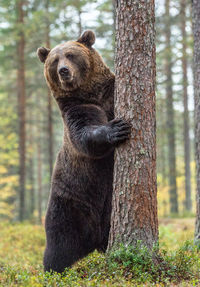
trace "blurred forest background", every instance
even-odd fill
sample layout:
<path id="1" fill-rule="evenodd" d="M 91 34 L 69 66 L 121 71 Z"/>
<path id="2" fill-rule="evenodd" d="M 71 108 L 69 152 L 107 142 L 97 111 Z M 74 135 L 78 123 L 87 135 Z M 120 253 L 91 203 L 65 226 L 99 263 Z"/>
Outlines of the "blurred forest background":
<path id="1" fill-rule="evenodd" d="M 47 88 L 43 74 L 43 66 L 37 58 L 36 51 L 39 46 L 53 47 L 61 42 L 73 39 L 77 39 L 84 29 L 92 29 L 96 34 L 97 40 L 94 47 L 99 51 L 108 65 L 114 70 L 114 12 L 112 0 L 45 0 L 41 1 L 35 0 L 0 0 L 0 136 L 0 218 L 12 220 L 31 220 L 38 223 L 42 221 L 48 200 L 50 185 L 50 178 L 56 155 L 62 142 L 62 121 L 57 107 Z M 157 58 L 157 170 L 158 192 L 158 209 L 160 217 L 173 216 L 192 216 L 195 212 L 195 190 L 194 127 L 193 73 L 192 62 L 193 47 L 192 36 L 191 0 L 156 0 Z"/>

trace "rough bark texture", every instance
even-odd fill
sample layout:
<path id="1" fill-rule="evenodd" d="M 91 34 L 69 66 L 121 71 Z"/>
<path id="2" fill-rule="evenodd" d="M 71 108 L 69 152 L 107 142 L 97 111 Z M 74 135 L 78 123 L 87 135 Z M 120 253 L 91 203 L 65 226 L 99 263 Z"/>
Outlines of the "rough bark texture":
<path id="1" fill-rule="evenodd" d="M 171 26 L 169 8 L 170 10 L 170 0 L 165 0 L 165 11 L 166 23 L 165 27 L 166 47 L 166 61 L 165 65 L 166 77 L 166 92 L 167 114 L 167 127 L 168 149 L 168 153 L 169 175 L 169 184 L 170 206 L 170 213 L 178 213 L 178 200 L 177 195 L 176 172 L 176 164 L 175 141 L 175 133 L 174 116 L 173 101 L 172 78 L 172 61 L 171 57 L 172 53 L 171 48 Z"/>
<path id="2" fill-rule="evenodd" d="M 184 111 L 184 115 L 183 113 L 184 119 L 184 150 L 185 172 L 185 208 L 187 211 L 191 211 L 192 207 L 191 194 L 191 180 L 190 161 L 190 148 L 189 127 L 189 123 L 188 102 L 188 93 L 187 89 L 188 85 L 187 70 L 187 53 L 186 48 L 187 50 L 186 41 L 187 36 L 186 33 L 186 0 L 181 0 L 181 21 L 182 43 L 182 60 L 183 82 L 183 93 Z"/>
<path id="3" fill-rule="evenodd" d="M 198 0 L 193 0 L 193 6 L 192 10 L 193 22 L 194 44 L 194 84 L 195 106 L 195 141 L 196 163 L 196 170 L 197 190 L 196 196 L 197 204 L 196 223 L 195 234 L 195 238 L 199 240 L 200 238 L 200 1 Z"/>
<path id="4" fill-rule="evenodd" d="M 52 103 L 52 99 L 50 91 L 48 87 L 48 94 L 47 92 L 48 102 L 47 112 L 48 114 L 48 142 L 49 164 L 49 168 L 50 176 L 52 175 L 53 167 L 53 152 L 54 154 L 53 147 L 53 118 Z M 50 50 L 50 25 L 48 17 L 47 16 L 46 23 L 46 36 L 45 34 L 46 42 L 46 48 L 49 48 Z M 46 0 L 46 12 L 48 16 L 49 10 L 49 0 Z"/>
<path id="5" fill-rule="evenodd" d="M 156 172 L 156 147 L 155 98 L 155 57 L 154 0 L 140 1 L 126 1 L 120 0 L 116 2 L 116 55 L 115 62 L 116 78 L 115 101 L 115 117 L 121 117 L 131 122 L 132 128 L 132 136 L 128 143 L 117 149 L 115 156 L 113 205 L 109 243 L 110 250 L 116 242 L 122 242 L 125 244 L 135 244 L 137 240 L 141 240 L 150 249 L 158 238 L 157 203 Z"/>
<path id="6" fill-rule="evenodd" d="M 17 1 L 17 21 L 19 29 L 17 47 L 18 64 L 17 75 L 17 83 L 18 103 L 19 125 L 19 182 L 19 218 L 21 222 L 24 218 L 25 214 L 25 170 L 26 150 L 26 137 L 25 124 L 26 120 L 25 113 L 26 102 L 25 93 L 25 77 L 24 56 L 25 42 L 25 38 L 23 30 L 24 20 L 23 1 Z"/>

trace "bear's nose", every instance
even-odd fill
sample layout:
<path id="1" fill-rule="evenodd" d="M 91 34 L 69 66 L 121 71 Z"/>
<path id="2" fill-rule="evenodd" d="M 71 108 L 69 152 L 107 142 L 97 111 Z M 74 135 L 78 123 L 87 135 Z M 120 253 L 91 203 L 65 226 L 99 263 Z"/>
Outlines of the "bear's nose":
<path id="1" fill-rule="evenodd" d="M 59 74 L 63 77 L 65 77 L 69 75 L 69 68 L 65 66 L 61 67 L 59 70 Z"/>

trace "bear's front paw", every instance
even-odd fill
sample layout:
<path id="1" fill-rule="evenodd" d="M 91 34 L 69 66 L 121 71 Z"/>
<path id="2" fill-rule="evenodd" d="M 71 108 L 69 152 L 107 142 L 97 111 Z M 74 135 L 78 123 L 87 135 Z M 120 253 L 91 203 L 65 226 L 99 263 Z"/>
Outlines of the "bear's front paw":
<path id="1" fill-rule="evenodd" d="M 129 137 L 131 132 L 130 124 L 125 121 L 122 119 L 114 119 L 108 123 L 109 127 L 110 127 L 108 135 L 107 134 L 109 143 L 113 145 L 117 145 L 122 143 L 126 141 Z"/>

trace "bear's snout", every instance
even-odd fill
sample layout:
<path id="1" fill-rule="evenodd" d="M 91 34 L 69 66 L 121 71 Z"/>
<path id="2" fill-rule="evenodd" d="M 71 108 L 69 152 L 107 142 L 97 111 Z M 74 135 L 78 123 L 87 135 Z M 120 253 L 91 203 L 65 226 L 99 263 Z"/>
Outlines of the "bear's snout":
<path id="1" fill-rule="evenodd" d="M 70 71 L 68 67 L 67 66 L 63 66 L 58 70 L 60 71 L 58 71 L 60 76 L 61 76 L 62 79 L 69 79 L 70 77 Z"/>

